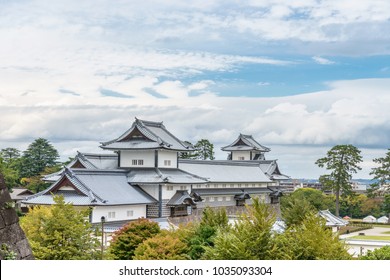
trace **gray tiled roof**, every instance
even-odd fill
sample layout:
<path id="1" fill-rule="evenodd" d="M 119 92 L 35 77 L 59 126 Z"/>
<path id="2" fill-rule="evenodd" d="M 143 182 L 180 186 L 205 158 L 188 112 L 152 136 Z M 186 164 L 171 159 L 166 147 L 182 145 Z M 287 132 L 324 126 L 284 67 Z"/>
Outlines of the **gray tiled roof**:
<path id="1" fill-rule="evenodd" d="M 177 138 L 166 129 L 162 122 L 155 122 L 140 120 L 136 118 L 135 122 L 132 125 L 126 132 L 119 137 L 110 141 L 102 142 L 101 148 L 106 149 L 115 150 L 138 149 L 165 149 L 179 151 L 192 151 L 193 149 Z M 134 130 L 138 130 L 146 139 L 140 138 L 126 139 Z"/>
<path id="2" fill-rule="evenodd" d="M 169 206 L 176 206 L 185 204 L 188 205 L 195 205 L 195 204 L 192 198 L 186 190 L 178 190 L 173 196 L 167 203 L 166 205 Z"/>
<path id="3" fill-rule="evenodd" d="M 234 188 L 218 188 L 220 189 L 214 188 L 207 188 L 197 189 L 193 188 L 192 190 L 201 196 L 220 195 L 239 195 L 243 193 L 244 189 L 246 193 L 251 194 L 269 194 L 273 191 L 267 188 L 240 188 L 242 189 Z"/>
<path id="4" fill-rule="evenodd" d="M 65 166 L 68 168 L 72 168 L 76 163 L 80 163 L 82 165 L 87 169 L 108 169 L 110 170 L 118 168 L 118 154 L 99 154 L 85 153 L 77 152 L 76 156 L 70 163 Z M 58 180 L 61 176 L 65 169 L 63 167 L 60 171 L 46 175 L 43 178 L 44 181 L 49 182 L 54 182 Z"/>
<path id="5" fill-rule="evenodd" d="M 322 210 L 318 212 L 318 215 L 322 217 L 326 220 L 326 226 L 344 226 L 348 224 L 348 221 L 344 220 L 341 218 L 334 215 L 328 210 Z"/>
<path id="6" fill-rule="evenodd" d="M 207 179 L 201 177 L 179 169 L 173 168 L 134 168 L 129 171 L 128 175 L 128 182 L 132 184 L 147 184 L 160 183 L 183 184 L 199 184 L 206 183 Z"/>
<path id="7" fill-rule="evenodd" d="M 75 205 L 117 205 L 140 204 L 147 204 L 156 202 L 156 200 L 140 189 L 130 185 L 127 181 L 127 171 L 118 171 L 112 170 L 110 171 L 78 169 L 66 169 L 59 180 L 46 190 L 26 198 L 23 202 L 27 204 L 53 204 L 51 193 L 53 191 L 56 193 L 64 194 L 64 197 Z M 68 179 L 76 189 L 78 191 L 69 191 L 64 193 L 60 191 L 55 192 L 57 185 L 64 176 Z"/>
<path id="8" fill-rule="evenodd" d="M 264 152 L 269 152 L 270 150 L 271 149 L 260 144 L 255 140 L 253 138 L 251 135 L 248 135 L 240 134 L 238 138 L 231 144 L 221 148 L 224 151 L 249 151 L 254 150 Z"/>
<path id="9" fill-rule="evenodd" d="M 244 183 L 267 182 L 272 182 L 270 178 L 265 174 L 259 166 L 258 162 L 252 161 L 220 161 L 214 160 L 210 161 L 190 160 L 180 160 L 179 167 L 184 170 L 193 174 L 198 174 L 206 178 L 211 182 L 219 182 Z"/>

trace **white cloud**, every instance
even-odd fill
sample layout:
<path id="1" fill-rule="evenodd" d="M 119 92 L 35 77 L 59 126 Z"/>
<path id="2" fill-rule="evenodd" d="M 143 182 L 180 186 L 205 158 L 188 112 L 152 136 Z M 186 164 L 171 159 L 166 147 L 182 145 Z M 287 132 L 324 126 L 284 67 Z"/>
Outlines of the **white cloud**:
<path id="1" fill-rule="evenodd" d="M 312 58 L 316 63 L 324 65 L 330 65 L 335 64 L 335 62 L 331 60 L 318 56 L 313 56 Z"/>
<path id="2" fill-rule="evenodd" d="M 272 148 L 267 158 L 279 157 L 279 163 L 286 167 L 285 173 L 296 172 L 293 176 L 301 176 L 293 160 L 305 162 L 304 166 L 309 166 L 309 160 L 304 158 L 306 153 L 312 153 L 309 158 L 319 158 L 318 150 L 324 151 L 335 144 L 351 143 L 362 148 L 376 148 L 374 157 L 381 156 L 380 151 L 384 153 L 390 140 L 390 113 L 387 108 L 390 100 L 387 90 L 390 85 L 390 79 L 374 79 L 333 82 L 329 91 L 286 97 L 272 98 L 218 97 L 214 95 L 200 95 L 189 98 L 183 98 L 191 91 L 191 87 L 207 91 L 205 84 L 201 86 L 175 81 L 166 81 L 160 82 L 154 79 L 140 79 L 139 90 L 143 92 L 142 83 L 167 96 L 165 99 L 141 94 L 129 99 L 98 96 L 81 96 L 56 94 L 45 101 L 37 95 L 38 90 L 31 93 L 31 99 L 3 95 L 0 104 L 2 114 L 0 142 L 1 148 L 18 143 L 27 143 L 38 137 L 45 137 L 61 147 L 61 152 L 69 156 L 70 151 L 84 149 L 87 143 L 96 143 L 116 137 L 130 126 L 135 116 L 147 120 L 163 121 L 168 128 L 181 139 L 195 142 L 203 137 L 211 140 L 215 145 L 217 157 L 222 159 L 227 157 L 219 148 L 232 142 L 239 133 L 252 134 L 261 143 Z M 367 176 L 370 171 L 367 167 L 361 174 Z M 283 155 L 280 151 L 289 150 L 289 154 Z M 90 150 L 98 151 L 97 144 Z M 317 174 L 313 168 L 308 173 Z"/>

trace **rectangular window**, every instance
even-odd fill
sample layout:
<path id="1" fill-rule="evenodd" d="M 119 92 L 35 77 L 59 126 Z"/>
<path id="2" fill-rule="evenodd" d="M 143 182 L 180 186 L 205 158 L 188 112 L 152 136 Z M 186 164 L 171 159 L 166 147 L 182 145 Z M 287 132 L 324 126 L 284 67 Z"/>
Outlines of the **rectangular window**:
<path id="1" fill-rule="evenodd" d="M 134 213 L 134 211 L 132 210 L 128 210 L 127 213 L 127 217 L 133 217 Z"/>
<path id="2" fill-rule="evenodd" d="M 115 218 L 115 212 L 108 212 L 108 218 Z"/>
<path id="3" fill-rule="evenodd" d="M 226 188 L 226 184 L 222 184 L 222 188 Z"/>
<path id="4" fill-rule="evenodd" d="M 230 187 L 233 188 L 234 188 L 234 184 L 230 184 Z"/>
<path id="5" fill-rule="evenodd" d="M 218 188 L 218 184 L 213 184 L 214 189 L 215 188 Z"/>
<path id="6" fill-rule="evenodd" d="M 238 160 L 245 160 L 245 157 L 241 156 L 240 157 L 239 155 Z"/>
<path id="7" fill-rule="evenodd" d="M 249 185 L 250 184 L 245 184 L 245 187 L 248 187 Z"/>
<path id="8" fill-rule="evenodd" d="M 164 160 L 164 166 L 171 166 L 171 160 Z"/>
<path id="9" fill-rule="evenodd" d="M 256 187 L 256 183 L 255 185 L 253 182 L 252 187 Z"/>
<path id="10" fill-rule="evenodd" d="M 241 186 L 241 184 L 238 184 L 239 189 Z"/>
<path id="11" fill-rule="evenodd" d="M 205 187 L 208 188 L 210 187 L 209 184 L 206 184 Z"/>
<path id="12" fill-rule="evenodd" d="M 188 188 L 185 186 L 180 186 L 180 190 L 186 190 Z"/>
<path id="13" fill-rule="evenodd" d="M 174 190 L 173 189 L 173 187 L 174 186 L 171 185 L 167 186 L 167 190 L 170 191 Z"/>
<path id="14" fill-rule="evenodd" d="M 144 160 L 142 159 L 133 159 L 132 161 L 132 165 L 135 166 L 140 165 L 144 165 Z"/>

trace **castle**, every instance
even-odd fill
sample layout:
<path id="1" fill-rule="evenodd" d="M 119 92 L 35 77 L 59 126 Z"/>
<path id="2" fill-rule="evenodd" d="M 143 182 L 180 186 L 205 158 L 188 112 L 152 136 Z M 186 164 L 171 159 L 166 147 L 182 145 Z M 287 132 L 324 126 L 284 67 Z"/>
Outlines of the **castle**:
<path id="1" fill-rule="evenodd" d="M 240 134 L 234 142 L 221 149 L 229 153 L 227 160 L 205 160 L 179 159 L 180 153 L 189 153 L 194 151 L 193 147 L 180 140 L 167 130 L 162 122 L 145 121 L 136 118 L 131 127 L 116 139 L 101 143 L 101 148 L 112 153 L 108 154 L 96 154 L 78 153 L 72 162 L 59 172 L 45 176 L 44 180 L 52 183 L 48 189 L 28 197 L 22 203 L 29 205 L 49 205 L 54 203 L 52 194 L 63 195 L 66 202 L 80 208 L 91 207 L 90 223 L 99 223 L 103 217 L 107 221 L 116 222 L 133 220 L 141 217 L 154 218 L 174 217 L 191 215 L 194 208 L 241 206 L 248 204 L 256 197 L 267 203 L 276 204 L 281 194 L 279 188 L 280 182 L 290 178 L 281 173 L 276 160 L 265 160 L 265 154 L 271 150 L 261 145 L 249 135 Z"/>

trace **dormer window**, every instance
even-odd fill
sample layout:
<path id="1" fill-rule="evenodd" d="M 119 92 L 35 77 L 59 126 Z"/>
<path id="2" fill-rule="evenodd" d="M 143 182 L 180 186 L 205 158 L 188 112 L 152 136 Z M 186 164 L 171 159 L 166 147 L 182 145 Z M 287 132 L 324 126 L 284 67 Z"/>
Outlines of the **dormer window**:
<path id="1" fill-rule="evenodd" d="M 144 165 L 144 160 L 142 159 L 133 159 L 132 161 L 132 165 L 134 166 L 138 166 L 136 165 L 140 166 Z"/>

